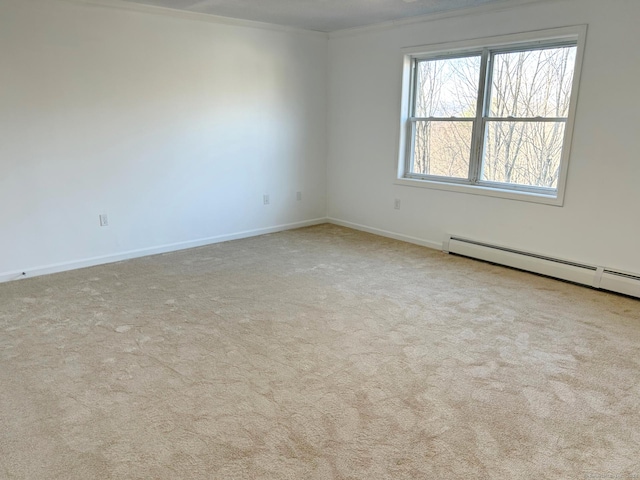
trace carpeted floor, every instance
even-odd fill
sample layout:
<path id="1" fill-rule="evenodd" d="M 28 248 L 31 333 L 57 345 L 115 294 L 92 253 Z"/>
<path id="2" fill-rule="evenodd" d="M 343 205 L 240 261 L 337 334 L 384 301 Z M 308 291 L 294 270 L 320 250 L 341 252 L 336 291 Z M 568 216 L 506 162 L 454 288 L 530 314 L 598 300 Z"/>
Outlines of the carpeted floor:
<path id="1" fill-rule="evenodd" d="M 640 479 L 640 302 L 331 225 L 324 225 L 0 285 L 0 479 L 100 479 L 367 479 Z"/>

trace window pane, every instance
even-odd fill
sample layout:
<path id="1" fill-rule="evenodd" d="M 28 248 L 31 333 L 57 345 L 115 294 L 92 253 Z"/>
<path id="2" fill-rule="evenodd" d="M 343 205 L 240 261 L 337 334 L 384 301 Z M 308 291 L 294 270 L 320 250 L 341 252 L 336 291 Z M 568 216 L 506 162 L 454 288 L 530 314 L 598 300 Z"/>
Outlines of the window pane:
<path id="1" fill-rule="evenodd" d="M 475 117 L 480 74 L 480 56 L 458 58 L 418 61 L 417 66 L 415 100 L 415 117 Z"/>
<path id="2" fill-rule="evenodd" d="M 498 182 L 531 186 L 557 188 L 565 127 L 565 122 L 511 122 L 495 121 L 487 123 L 481 179 L 485 181 Z"/>
<path id="3" fill-rule="evenodd" d="M 410 172 L 422 174 L 453 177 L 466 179 L 468 177 L 473 121 L 442 121 L 438 122 L 420 121 L 415 123 L 415 137 L 413 162 Z"/>
<path id="4" fill-rule="evenodd" d="M 490 107 L 490 116 L 495 117 L 564 117 L 568 116 L 575 62 L 576 46 L 519 52 L 503 53 L 493 55 L 492 84 Z"/>

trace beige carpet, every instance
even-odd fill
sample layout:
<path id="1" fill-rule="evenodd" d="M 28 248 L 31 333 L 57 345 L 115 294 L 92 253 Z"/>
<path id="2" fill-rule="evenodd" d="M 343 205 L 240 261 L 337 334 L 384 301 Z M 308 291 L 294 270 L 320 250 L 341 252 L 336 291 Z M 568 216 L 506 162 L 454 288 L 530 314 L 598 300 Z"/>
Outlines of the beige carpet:
<path id="1" fill-rule="evenodd" d="M 319 226 L 0 285 L 0 479 L 367 479 L 640 479 L 640 302 L 330 225 Z"/>

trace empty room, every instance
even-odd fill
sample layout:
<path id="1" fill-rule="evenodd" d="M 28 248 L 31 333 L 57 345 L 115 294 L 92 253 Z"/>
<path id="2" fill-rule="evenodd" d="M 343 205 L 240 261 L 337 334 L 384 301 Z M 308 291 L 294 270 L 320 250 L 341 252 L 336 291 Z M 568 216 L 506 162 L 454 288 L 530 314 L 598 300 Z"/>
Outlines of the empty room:
<path id="1" fill-rule="evenodd" d="M 192 480 L 640 479 L 640 117 L 640 29 L 640 2 L 635 0 L 0 0 L 0 480 Z"/>

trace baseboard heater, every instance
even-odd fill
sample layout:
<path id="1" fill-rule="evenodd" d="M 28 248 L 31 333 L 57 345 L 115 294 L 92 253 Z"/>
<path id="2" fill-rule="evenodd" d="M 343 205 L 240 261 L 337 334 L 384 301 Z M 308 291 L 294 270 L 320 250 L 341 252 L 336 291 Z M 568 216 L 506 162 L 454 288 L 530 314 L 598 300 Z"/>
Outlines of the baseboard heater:
<path id="1" fill-rule="evenodd" d="M 602 289 L 640 298 L 640 275 L 610 269 L 603 267 L 578 263 L 528 252 L 520 251 L 502 246 L 494 245 L 450 235 L 445 238 L 442 251 L 510 267 L 568 281 L 589 286 L 598 289 Z"/>

